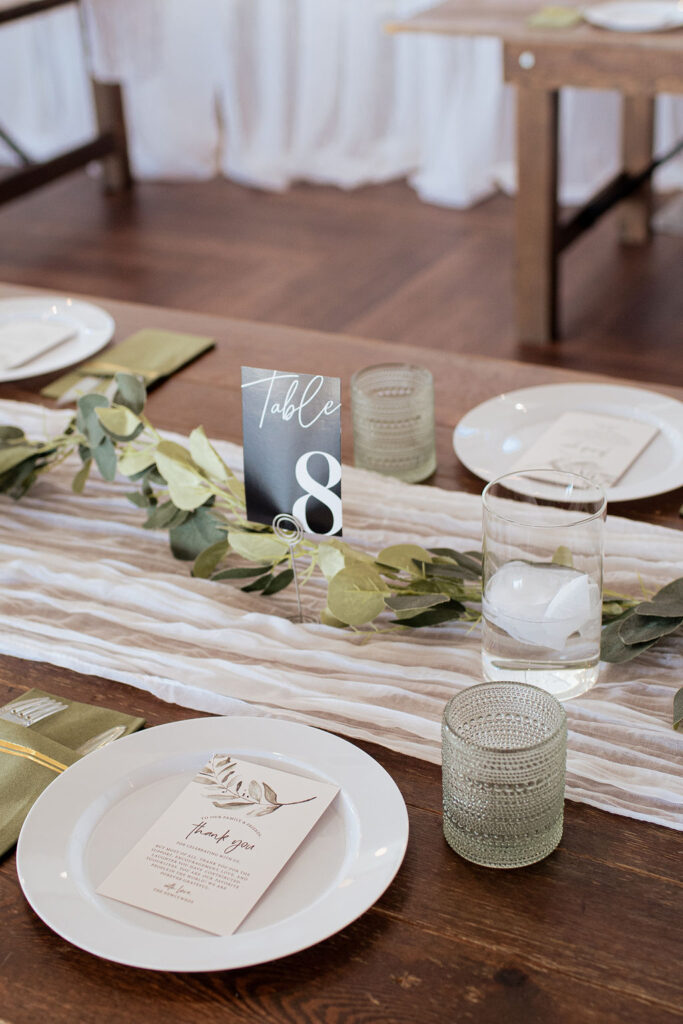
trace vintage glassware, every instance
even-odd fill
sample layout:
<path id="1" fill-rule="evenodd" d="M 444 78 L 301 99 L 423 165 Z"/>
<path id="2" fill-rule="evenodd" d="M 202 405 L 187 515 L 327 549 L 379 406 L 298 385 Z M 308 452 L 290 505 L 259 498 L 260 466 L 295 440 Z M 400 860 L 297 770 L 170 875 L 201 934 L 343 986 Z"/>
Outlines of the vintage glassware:
<path id="1" fill-rule="evenodd" d="M 563 700 L 578 695 L 592 687 L 598 678 L 602 601 L 603 527 L 606 503 L 602 490 L 587 478 L 554 470 L 533 470 L 510 474 L 488 484 L 483 492 L 483 538 L 482 661 L 485 680 L 512 680 L 537 685 Z"/>
<path id="2" fill-rule="evenodd" d="M 427 369 L 406 364 L 384 364 L 365 368 L 354 374 L 351 383 L 351 391 L 355 465 L 410 482 L 418 482 L 427 478 L 436 468 L 433 377 Z"/>
<path id="3" fill-rule="evenodd" d="M 465 689 L 448 701 L 442 717 L 443 831 L 450 846 L 467 860 L 490 867 L 511 869 L 540 861 L 554 850 L 562 837 L 567 729 L 565 709 L 555 697 L 536 687 L 512 682 L 481 683 Z"/>

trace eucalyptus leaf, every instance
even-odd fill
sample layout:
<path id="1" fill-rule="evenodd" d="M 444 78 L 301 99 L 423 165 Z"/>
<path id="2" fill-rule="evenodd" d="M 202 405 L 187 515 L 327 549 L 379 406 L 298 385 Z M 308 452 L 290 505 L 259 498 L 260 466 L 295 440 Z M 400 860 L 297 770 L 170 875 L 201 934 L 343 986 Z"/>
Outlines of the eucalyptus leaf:
<path id="1" fill-rule="evenodd" d="M 27 459 L 33 458 L 39 454 L 53 450 L 47 445 L 36 447 L 38 446 L 27 444 L 19 444 L 0 449 L 0 474 L 4 474 Z"/>
<path id="2" fill-rule="evenodd" d="M 449 558 L 454 561 L 463 568 L 470 570 L 475 576 L 480 577 L 482 573 L 483 560 L 481 552 L 471 552 L 461 553 L 453 549 L 447 548 L 434 548 L 429 551 L 435 555 Z"/>
<path id="3" fill-rule="evenodd" d="M 203 427 L 200 426 L 194 429 L 189 436 L 190 453 L 194 462 L 205 472 L 207 476 L 215 479 L 222 483 L 226 483 L 234 476 L 208 440 Z"/>
<path id="4" fill-rule="evenodd" d="M 328 590 L 328 609 L 334 617 L 350 625 L 359 626 L 369 622 L 383 611 L 386 597 L 391 593 L 377 570 L 370 566 L 355 565 L 336 574 L 330 582 Z"/>
<path id="5" fill-rule="evenodd" d="M 641 616 L 637 610 L 634 614 L 624 618 L 618 626 L 617 632 L 621 640 L 627 644 L 640 643 L 656 639 L 673 632 L 679 628 L 683 618 L 674 619 L 667 617 Z"/>
<path id="6" fill-rule="evenodd" d="M 105 432 L 97 415 L 97 410 L 108 407 L 109 403 L 105 396 L 98 394 L 87 394 L 78 399 L 77 406 L 76 422 L 77 428 L 86 437 L 91 448 L 96 448 L 105 438 Z"/>
<path id="7" fill-rule="evenodd" d="M 89 475 L 92 464 L 92 459 L 88 459 L 81 467 L 75 476 L 72 482 L 72 489 L 74 493 L 81 494 L 83 491 Z"/>
<path id="8" fill-rule="evenodd" d="M 17 427 L 10 425 L 2 425 L 0 428 L 0 444 L 11 443 L 24 439 L 25 435 L 24 431 Z"/>
<path id="9" fill-rule="evenodd" d="M 672 581 L 663 587 L 656 593 L 652 599 L 655 603 L 664 600 L 675 600 L 683 602 L 683 577 Z"/>
<path id="10" fill-rule="evenodd" d="M 145 384 L 136 376 L 129 374 L 119 372 L 115 374 L 115 381 L 117 386 L 117 390 L 114 396 L 114 403 L 128 407 L 134 414 L 139 414 L 143 410 L 147 396 Z"/>
<path id="11" fill-rule="evenodd" d="M 411 544 L 391 545 L 378 553 L 376 561 L 385 565 L 415 573 L 415 560 L 429 564 L 432 560 L 430 553 L 419 545 Z"/>
<path id="12" fill-rule="evenodd" d="M 331 614 L 329 608 L 325 608 L 320 615 L 320 620 L 321 624 L 337 628 L 347 628 L 347 623 L 343 622 Z"/>
<path id="13" fill-rule="evenodd" d="M 132 477 L 156 464 L 156 452 L 154 447 L 150 447 L 140 450 L 136 450 L 132 449 L 125 451 L 119 459 L 118 468 L 120 473 L 128 477 Z"/>
<path id="14" fill-rule="evenodd" d="M 170 529 L 182 525 L 188 517 L 190 513 L 188 511 L 179 509 L 174 505 L 172 501 L 168 500 L 159 505 L 154 507 L 143 525 L 145 529 Z"/>
<path id="15" fill-rule="evenodd" d="M 659 601 L 644 602 L 638 605 L 635 609 L 639 615 L 666 618 L 683 618 L 683 602 L 675 599 L 669 601 L 665 598 Z"/>
<path id="16" fill-rule="evenodd" d="M 426 594 L 422 595 L 408 594 L 389 597 L 385 601 L 386 606 L 398 613 L 408 611 L 419 611 L 450 601 L 447 595 L 439 594 Z"/>
<path id="17" fill-rule="evenodd" d="M 251 583 L 241 588 L 244 592 L 263 591 L 274 578 L 273 574 L 269 572 L 255 580 Z"/>
<path id="18" fill-rule="evenodd" d="M 318 556 L 318 564 L 323 574 L 328 581 L 332 579 L 335 575 L 345 567 L 345 557 L 343 552 L 337 545 L 330 543 L 323 542 L 318 545 L 317 558 Z"/>
<path id="19" fill-rule="evenodd" d="M 481 570 L 474 570 L 462 565 L 449 565 L 441 563 L 435 563 L 427 564 L 423 562 L 416 561 L 417 570 L 421 572 L 428 578 L 451 580 L 479 580 L 481 574 Z"/>
<path id="20" fill-rule="evenodd" d="M 401 617 L 400 624 L 405 626 L 414 627 L 435 626 L 445 622 L 459 619 L 466 610 L 465 606 L 459 602 L 451 600 L 447 603 L 425 611 L 410 618 L 405 618 Z"/>
<path id="21" fill-rule="evenodd" d="M 125 496 L 132 504 L 139 508 L 148 509 L 152 503 L 149 495 L 135 491 L 136 492 L 127 492 Z"/>
<path id="22" fill-rule="evenodd" d="M 92 454 L 99 471 L 104 479 L 111 482 L 115 479 L 117 466 L 116 448 L 109 437 L 104 436 L 102 441 L 92 450 Z"/>
<path id="23" fill-rule="evenodd" d="M 656 643 L 656 639 L 640 643 L 626 644 L 618 634 L 624 620 L 618 622 L 611 623 L 603 628 L 601 635 L 601 641 L 600 656 L 603 661 L 611 663 L 622 663 L 630 661 Z"/>
<path id="24" fill-rule="evenodd" d="M 167 484 L 170 498 L 177 507 L 189 511 L 195 510 L 204 504 L 214 493 L 213 489 L 203 478 L 191 462 L 184 463 L 162 450 L 162 444 L 157 447 L 156 464 Z"/>
<path id="25" fill-rule="evenodd" d="M 248 567 L 235 567 L 215 573 L 211 578 L 215 581 L 235 579 L 244 579 L 262 575 L 272 567 L 269 565 L 257 565 Z"/>
<path id="26" fill-rule="evenodd" d="M 172 551 L 175 557 L 182 560 L 194 560 L 208 547 L 225 540 L 225 524 L 219 517 L 208 508 L 202 507 L 188 515 L 184 522 L 170 529 L 169 536 Z"/>
<path id="27" fill-rule="evenodd" d="M 132 440 L 144 429 L 144 425 L 138 416 L 124 405 L 113 405 L 109 407 L 103 407 L 95 410 L 97 417 L 107 434 L 114 440 L 123 442 Z"/>
<path id="28" fill-rule="evenodd" d="M 202 578 L 210 578 L 215 571 L 218 565 L 228 552 L 229 546 L 227 539 L 223 539 L 209 546 L 196 557 L 192 570 L 192 576 Z"/>
<path id="29" fill-rule="evenodd" d="M 271 563 L 281 560 L 288 552 L 288 544 L 268 532 L 251 532 L 235 530 L 230 530 L 228 536 L 231 548 L 240 556 L 250 561 Z"/>
<path id="30" fill-rule="evenodd" d="M 683 722 L 683 688 L 680 688 L 674 696 L 673 707 L 673 728 L 678 730 Z"/>
<path id="31" fill-rule="evenodd" d="M 294 573 L 292 569 L 285 569 L 274 577 L 263 590 L 264 595 L 272 595 L 284 589 L 291 584 L 294 578 Z"/>

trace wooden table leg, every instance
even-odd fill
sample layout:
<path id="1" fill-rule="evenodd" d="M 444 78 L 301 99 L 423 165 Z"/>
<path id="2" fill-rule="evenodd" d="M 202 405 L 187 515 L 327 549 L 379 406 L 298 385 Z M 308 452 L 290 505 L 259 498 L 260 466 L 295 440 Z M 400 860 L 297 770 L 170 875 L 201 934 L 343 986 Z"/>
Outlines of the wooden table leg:
<path id="1" fill-rule="evenodd" d="M 113 134 L 116 141 L 116 151 L 102 160 L 104 187 L 107 192 L 122 191 L 130 186 L 132 182 L 129 165 L 126 130 L 121 89 L 119 85 L 101 83 L 93 80 L 92 84 L 96 115 L 99 131 L 103 133 L 109 132 Z"/>
<path id="2" fill-rule="evenodd" d="M 654 98 L 649 96 L 623 96 L 622 117 L 622 160 L 624 172 L 636 174 L 647 168 L 652 160 L 654 132 Z M 650 231 L 649 226 L 652 209 L 652 193 L 651 182 L 649 178 L 638 190 L 620 204 L 620 237 L 623 244 L 643 244 L 647 239 Z"/>
<path id="3" fill-rule="evenodd" d="M 520 85 L 517 90 L 517 165 L 518 173 L 516 209 L 516 271 L 517 335 L 521 341 L 546 342 L 557 337 L 557 257 L 556 244 L 558 149 L 558 91 L 538 89 Z"/>

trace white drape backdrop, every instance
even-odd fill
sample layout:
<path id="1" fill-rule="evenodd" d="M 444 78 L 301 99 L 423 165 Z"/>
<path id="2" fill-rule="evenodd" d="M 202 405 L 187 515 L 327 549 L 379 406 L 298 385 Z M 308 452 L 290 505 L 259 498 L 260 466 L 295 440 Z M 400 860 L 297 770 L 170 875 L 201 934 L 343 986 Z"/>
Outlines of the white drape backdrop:
<path id="1" fill-rule="evenodd" d="M 514 191 L 514 92 L 502 84 L 500 46 L 493 40 L 386 35 L 383 23 L 433 5 L 433 0 L 191 0 L 83 0 L 84 16 L 90 42 L 90 60 L 99 78 L 124 82 L 133 171 L 138 178 L 162 179 L 205 178 L 218 174 L 265 189 L 282 189 L 295 180 L 330 183 L 346 188 L 407 176 L 422 199 L 451 206 L 468 206 L 499 188 Z M 65 8 L 0 28 L 0 121 L 31 154 L 40 159 L 86 138 L 92 127 L 92 111 L 76 10 Z M 561 191 L 564 202 L 580 202 L 618 169 L 619 105 L 617 94 L 567 90 L 562 95 Z M 683 98 L 662 96 L 657 106 L 657 146 L 661 152 L 683 134 Z M 663 189 L 683 186 L 683 157 L 661 169 L 656 182 Z M 5 163 L 11 156 L 2 148 L 0 158 Z"/>

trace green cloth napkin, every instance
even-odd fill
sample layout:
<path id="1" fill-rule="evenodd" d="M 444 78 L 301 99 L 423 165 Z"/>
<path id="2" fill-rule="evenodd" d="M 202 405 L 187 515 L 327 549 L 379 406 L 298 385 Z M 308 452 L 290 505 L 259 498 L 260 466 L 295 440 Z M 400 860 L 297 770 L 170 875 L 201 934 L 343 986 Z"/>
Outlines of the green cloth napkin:
<path id="1" fill-rule="evenodd" d="M 48 697 L 68 706 L 26 728 L 0 718 L 0 857 L 15 844 L 25 817 L 38 796 L 54 779 L 82 756 L 76 749 L 109 729 L 119 726 L 124 728 L 123 736 L 143 728 L 145 720 L 104 708 L 77 702 L 36 689 L 32 689 L 3 707 L 2 711 L 23 700 Z"/>
<path id="2" fill-rule="evenodd" d="M 57 400 L 84 377 L 91 376 L 103 378 L 112 378 L 116 372 L 127 372 L 142 377 L 148 386 L 170 375 L 215 345 L 214 339 L 208 337 L 154 329 L 145 329 L 135 333 L 117 344 L 103 351 L 100 355 L 80 366 L 77 370 L 62 376 L 42 389 L 40 394 Z"/>
<path id="3" fill-rule="evenodd" d="M 536 13 L 530 16 L 527 20 L 527 24 L 532 27 L 538 28 L 565 29 L 575 27 L 582 19 L 581 10 L 576 8 L 560 6 L 547 6 L 542 8 Z"/>

